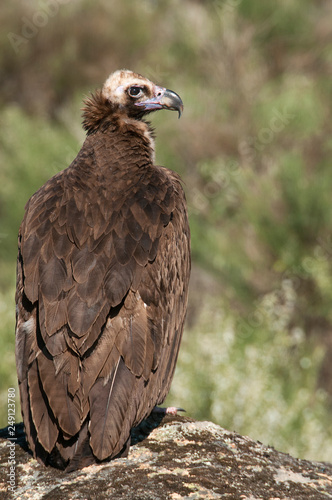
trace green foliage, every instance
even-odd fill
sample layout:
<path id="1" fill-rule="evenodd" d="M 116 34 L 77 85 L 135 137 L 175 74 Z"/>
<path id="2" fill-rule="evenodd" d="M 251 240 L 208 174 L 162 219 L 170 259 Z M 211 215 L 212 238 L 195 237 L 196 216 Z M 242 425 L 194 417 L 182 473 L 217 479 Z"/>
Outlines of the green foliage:
<path id="1" fill-rule="evenodd" d="M 297 456 L 317 457 L 321 460 L 330 460 L 330 451 L 332 444 L 332 430 L 331 419 L 326 411 L 327 393 L 316 387 L 317 369 L 323 357 L 322 348 L 306 340 L 304 331 L 297 327 L 288 331 L 287 326 L 297 301 L 296 293 L 290 280 L 284 280 L 282 288 L 266 296 L 255 304 L 255 308 L 248 317 L 236 320 L 232 317 L 223 315 L 220 302 L 213 296 L 208 297 L 200 314 L 197 326 L 185 334 L 182 351 L 177 367 L 174 381 L 168 401 L 179 402 L 191 416 L 216 422 L 228 429 L 235 430 Z"/>
<path id="2" fill-rule="evenodd" d="M 189 415 L 214 421 L 299 456 L 327 460 L 332 441 L 331 415 L 332 399 L 331 337 L 332 327 L 332 250 L 330 196 L 332 188 L 331 149 L 331 83 L 330 72 L 332 39 L 330 34 L 331 12 L 323 2 L 303 0 L 264 2 L 256 0 L 171 1 L 112 2 L 101 1 L 55 2 L 58 8 L 32 36 L 23 38 L 25 18 L 33 21 L 47 3 L 23 1 L 2 7 L 0 16 L 8 31 L 0 36 L 0 66 L 5 77 L 0 82 L 0 301 L 1 323 L 0 348 L 3 355 L 0 370 L 0 425 L 7 424 L 6 389 L 16 384 L 14 353 L 14 298 L 17 233 L 27 199 L 51 176 L 70 164 L 85 137 L 79 126 L 82 96 L 100 85 L 110 71 L 127 66 L 178 92 L 186 103 L 182 120 L 160 113 L 151 118 L 157 130 L 157 162 L 178 171 L 184 179 L 190 214 L 194 275 L 192 283 L 187 326 L 169 402 L 185 407 Z M 22 36 L 16 48 L 7 36 L 11 33 Z"/>

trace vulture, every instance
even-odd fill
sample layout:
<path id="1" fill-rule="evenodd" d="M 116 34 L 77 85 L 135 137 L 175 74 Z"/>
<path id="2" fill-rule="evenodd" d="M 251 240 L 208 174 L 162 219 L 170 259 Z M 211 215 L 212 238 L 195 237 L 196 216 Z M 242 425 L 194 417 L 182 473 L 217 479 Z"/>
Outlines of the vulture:
<path id="1" fill-rule="evenodd" d="M 177 359 L 186 312 L 190 266 L 190 237 L 185 196 L 179 175 L 164 167 L 155 165 L 154 132 L 145 117 L 153 111 L 162 109 L 175 110 L 181 115 L 183 104 L 179 95 L 130 70 L 120 70 L 111 74 L 101 89 L 90 95 L 84 103 L 83 120 L 86 138 L 80 151 L 70 166 L 49 179 L 27 202 L 18 240 L 16 307 L 16 361 L 22 413 L 27 441 L 34 456 L 41 463 L 69 471 L 76 470 L 91 464 L 126 456 L 130 445 L 130 431 L 153 412 L 154 408 L 163 402 L 169 390 Z"/>

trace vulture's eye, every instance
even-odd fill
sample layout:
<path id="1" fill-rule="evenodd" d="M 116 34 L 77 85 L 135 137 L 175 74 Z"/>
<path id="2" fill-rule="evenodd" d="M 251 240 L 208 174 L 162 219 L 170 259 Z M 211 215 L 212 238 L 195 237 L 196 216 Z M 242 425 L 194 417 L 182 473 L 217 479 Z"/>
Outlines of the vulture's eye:
<path id="1" fill-rule="evenodd" d="M 142 95 L 143 91 L 144 90 L 140 87 L 136 86 L 131 86 L 130 88 L 129 86 L 128 92 L 129 96 L 136 98 L 140 97 Z"/>

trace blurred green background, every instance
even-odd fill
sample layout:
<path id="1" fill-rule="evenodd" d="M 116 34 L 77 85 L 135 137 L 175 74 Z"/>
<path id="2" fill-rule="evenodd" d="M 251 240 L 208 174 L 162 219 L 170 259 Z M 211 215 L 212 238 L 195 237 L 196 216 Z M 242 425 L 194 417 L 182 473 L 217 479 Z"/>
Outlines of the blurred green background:
<path id="1" fill-rule="evenodd" d="M 167 402 L 186 408 L 188 416 L 209 420 L 302 458 L 332 461 L 332 138 L 332 3 L 328 0 L 278 0 L 269 3 L 258 0 L 149 0 L 133 1 L 51 0 L 27 1 L 19 0 L 1 6 L 0 65 L 0 319 L 0 427 L 7 424 L 7 389 L 16 385 L 14 350 L 14 301 L 17 234 L 26 201 L 48 178 L 71 163 L 84 139 L 80 117 L 83 96 L 101 85 L 111 71 L 120 68 L 130 68 L 181 94 L 186 110 L 179 122 L 174 114 L 160 112 L 151 118 L 157 130 L 157 162 L 179 172 L 185 182 L 192 234 L 193 269 L 187 323 L 174 381 Z M 17 401 L 17 420 L 21 420 Z"/>

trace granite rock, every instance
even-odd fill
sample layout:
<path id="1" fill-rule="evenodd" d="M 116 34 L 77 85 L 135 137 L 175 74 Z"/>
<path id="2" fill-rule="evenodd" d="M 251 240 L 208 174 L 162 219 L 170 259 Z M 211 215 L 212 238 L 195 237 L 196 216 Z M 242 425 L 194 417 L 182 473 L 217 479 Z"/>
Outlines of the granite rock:
<path id="1" fill-rule="evenodd" d="M 320 500 L 332 498 L 332 464 L 297 459 L 254 440 L 226 430 L 213 423 L 197 421 L 187 418 L 166 416 L 161 422 L 149 424 L 132 435 L 132 445 L 128 457 L 88 467 L 72 473 L 67 473 L 41 465 L 27 452 L 22 426 L 17 425 L 17 440 L 10 441 L 3 436 L 0 440 L 0 498 L 27 499 L 31 500 L 96 499 L 178 500 L 183 499 L 235 499 L 244 500 L 267 499 L 271 500 L 286 499 Z M 15 487 L 10 491 L 9 474 L 10 470 L 9 459 L 15 457 Z M 7 436 L 4 429 L 0 435 Z"/>

